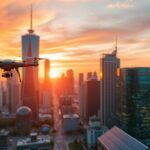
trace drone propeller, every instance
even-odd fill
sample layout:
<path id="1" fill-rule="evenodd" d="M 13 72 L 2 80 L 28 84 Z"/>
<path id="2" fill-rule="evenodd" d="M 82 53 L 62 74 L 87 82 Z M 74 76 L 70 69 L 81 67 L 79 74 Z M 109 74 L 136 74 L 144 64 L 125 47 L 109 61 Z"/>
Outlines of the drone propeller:
<path id="1" fill-rule="evenodd" d="M 26 59 L 30 59 L 37 60 L 45 60 L 47 58 L 43 58 L 33 57 L 26 57 Z"/>

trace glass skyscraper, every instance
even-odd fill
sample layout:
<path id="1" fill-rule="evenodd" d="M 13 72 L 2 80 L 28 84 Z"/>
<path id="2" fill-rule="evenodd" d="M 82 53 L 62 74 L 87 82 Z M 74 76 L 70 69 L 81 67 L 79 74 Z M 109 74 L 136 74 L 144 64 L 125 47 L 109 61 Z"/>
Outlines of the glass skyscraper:
<path id="1" fill-rule="evenodd" d="M 38 67 L 25 67 L 27 68 L 23 68 L 22 83 L 22 97 L 23 105 L 28 107 L 31 108 L 32 112 L 32 118 L 35 119 L 38 117 L 38 81 Z M 31 9 L 31 25 L 29 30 L 28 31 L 29 33 L 22 36 L 22 57 L 23 61 L 25 61 L 29 63 L 31 63 L 31 58 L 38 58 L 39 56 L 39 35 L 38 37 L 35 33 L 34 35 L 34 31 L 32 28 L 32 6 Z"/>
<path id="2" fill-rule="evenodd" d="M 120 60 L 117 56 L 117 46 L 115 51 L 114 51 L 110 54 L 104 54 L 103 56 L 100 60 L 100 69 L 101 79 L 100 96 L 100 115 L 103 126 L 104 125 L 108 127 L 110 127 L 114 125 L 115 120 L 115 116 L 116 98 L 116 92 L 117 74 L 118 69 L 119 71 L 120 65 Z"/>
<path id="3" fill-rule="evenodd" d="M 121 70 L 121 77 L 119 83 L 117 106 L 117 113 L 120 126 L 130 134 L 135 137 L 141 140 L 146 140 L 150 139 L 150 68 L 124 68 L 122 69 Z"/>

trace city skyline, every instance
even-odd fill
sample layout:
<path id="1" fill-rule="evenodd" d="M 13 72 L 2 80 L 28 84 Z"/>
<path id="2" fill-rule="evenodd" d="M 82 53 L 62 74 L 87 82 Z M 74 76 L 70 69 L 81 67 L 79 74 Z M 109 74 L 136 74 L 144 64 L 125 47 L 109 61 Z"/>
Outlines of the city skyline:
<path id="1" fill-rule="evenodd" d="M 118 54 L 122 61 L 121 67 L 127 67 L 150 66 L 149 43 L 149 37 L 148 33 L 150 32 L 149 23 L 149 13 L 148 0 L 141 1 L 129 0 L 118 1 L 108 0 L 63 0 L 51 1 L 45 0 L 18 2 L 15 0 L 10 1 L 6 0 L 0 4 L 0 8 L 2 13 L 0 16 L 1 20 L 1 27 L 0 31 L 1 43 L 0 45 L 1 51 L 0 59 L 9 58 L 19 59 L 17 58 L 21 56 L 21 35 L 27 33 L 30 23 L 30 13 L 29 9 L 32 2 L 33 6 L 33 27 L 35 31 L 41 37 L 40 46 L 40 56 L 45 57 L 50 59 L 52 63 L 52 68 L 60 72 L 64 71 L 71 68 L 76 71 L 76 73 L 82 72 L 86 72 L 89 70 L 99 72 L 99 59 L 101 54 L 109 52 L 111 53 L 115 45 L 116 32 L 118 35 Z"/>
<path id="2" fill-rule="evenodd" d="M 0 148 L 16 150 L 33 149 L 57 150 L 88 149 L 98 150 L 107 149 L 139 149 L 147 150 L 150 145 L 150 136 L 149 132 L 150 128 L 150 56 L 149 49 L 150 17 L 149 13 L 148 0 L 108 0 L 28 0 L 24 1 L 10 0 L 0 3 L 0 21 L 1 25 L 0 32 L 1 43 L 0 64 L 1 73 L 0 82 Z"/>

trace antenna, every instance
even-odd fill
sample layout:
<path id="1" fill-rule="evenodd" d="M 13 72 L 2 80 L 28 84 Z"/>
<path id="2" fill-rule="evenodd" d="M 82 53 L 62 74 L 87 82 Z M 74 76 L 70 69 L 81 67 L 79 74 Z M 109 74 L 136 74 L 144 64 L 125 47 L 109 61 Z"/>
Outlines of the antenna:
<path id="1" fill-rule="evenodd" d="M 34 32 L 33 27 L 33 12 L 32 5 L 31 3 L 30 10 L 30 29 L 28 31 L 30 34 Z"/>
<path id="2" fill-rule="evenodd" d="M 30 22 L 31 20 L 30 24 L 30 28 L 32 31 L 32 3 L 31 5 L 31 9 L 30 12 L 31 10 L 30 15 L 31 15 L 30 18 L 31 16 L 30 20 L 31 18 Z"/>
<path id="3" fill-rule="evenodd" d="M 114 48 L 113 54 L 117 55 L 118 49 L 117 45 L 118 43 L 118 37 L 116 32 L 115 46 L 115 50 Z"/>
<path id="4" fill-rule="evenodd" d="M 118 36 L 116 32 L 116 38 L 115 49 L 117 55 L 118 47 Z"/>

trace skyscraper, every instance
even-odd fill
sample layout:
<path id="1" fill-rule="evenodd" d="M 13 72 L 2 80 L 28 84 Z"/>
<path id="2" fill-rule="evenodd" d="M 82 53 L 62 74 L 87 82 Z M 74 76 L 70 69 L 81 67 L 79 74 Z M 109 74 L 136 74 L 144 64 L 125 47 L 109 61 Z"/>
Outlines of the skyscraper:
<path id="1" fill-rule="evenodd" d="M 84 100 L 85 100 L 84 95 L 85 91 L 84 93 L 85 86 L 84 81 L 84 75 L 85 74 L 81 73 L 79 75 L 79 98 L 80 112 L 80 117 L 83 122 L 84 118 L 85 115 L 84 114 L 84 108 L 85 106 L 84 103 L 85 105 Z"/>
<path id="2" fill-rule="evenodd" d="M 50 74 L 49 76 L 50 70 L 50 60 L 46 59 L 45 62 L 44 67 L 45 65 L 45 76 L 44 81 L 45 79 L 44 83 L 45 81 L 45 86 L 47 86 L 47 88 L 51 88 L 50 87 L 50 83 L 51 85 L 50 80 Z M 50 90 L 51 89 L 49 89 L 49 90 Z"/>
<path id="3" fill-rule="evenodd" d="M 101 94 L 100 103 L 100 112 L 102 124 L 108 127 L 111 127 L 115 118 L 115 111 L 116 93 L 116 86 L 117 76 L 117 72 L 120 66 L 120 61 L 117 57 L 117 45 L 116 48 L 111 54 L 104 54 L 102 58 L 100 60 L 100 66 L 101 82 L 101 86 L 100 91 L 101 89 L 100 96 Z"/>
<path id="4" fill-rule="evenodd" d="M 67 85 L 67 90 L 68 94 L 73 94 L 74 92 L 74 78 L 73 71 L 74 70 L 70 69 L 68 70 L 67 71 L 66 84 L 67 84 L 66 87 Z"/>
<path id="5" fill-rule="evenodd" d="M 80 110 L 80 117 L 82 120 L 83 121 L 88 121 L 90 117 L 95 116 L 99 115 L 98 114 L 98 112 L 100 108 L 100 81 L 96 79 L 96 75 L 95 71 L 93 74 L 91 71 L 90 76 L 89 75 L 88 77 L 89 73 L 87 74 L 88 78 L 87 78 L 88 80 L 84 82 L 83 78 L 83 74 L 79 74 L 79 94 Z"/>
<path id="6" fill-rule="evenodd" d="M 46 113 L 50 113 L 50 109 L 52 102 L 51 104 L 52 100 L 51 102 L 52 98 L 51 97 L 52 95 L 51 82 L 49 74 L 50 72 L 50 60 L 46 59 L 45 62 L 44 67 L 45 65 L 45 75 L 44 82 L 44 86 L 42 90 L 42 112 Z"/>
<path id="7" fill-rule="evenodd" d="M 60 90 L 62 94 L 74 94 L 74 77 L 73 70 L 72 69 L 68 69 L 66 72 L 66 77 L 63 73 L 60 79 Z"/>
<path id="8" fill-rule="evenodd" d="M 35 119 L 37 118 L 38 114 L 38 67 L 28 67 L 23 69 L 22 87 L 22 97 L 23 105 L 31 108 L 33 113 L 32 114 L 32 118 Z M 35 57 L 38 58 L 39 56 L 39 36 L 35 35 L 32 26 L 32 5 L 31 7 L 31 20 L 30 29 L 28 30 L 28 34 L 23 35 L 22 38 L 22 59 L 25 61 L 30 62 L 31 60 L 30 56 L 31 57 Z"/>
<path id="9" fill-rule="evenodd" d="M 119 92 L 120 96 L 117 101 L 118 119 L 120 123 L 120 127 L 122 128 L 130 134 L 140 140 L 149 142 L 150 143 L 149 137 L 150 137 L 150 91 L 150 67 L 144 68 L 146 67 L 142 68 L 125 68 L 121 69 L 121 76 L 120 81 L 121 83 L 119 88 Z"/>
<path id="10" fill-rule="evenodd" d="M 85 74 L 81 73 L 79 75 L 79 89 L 80 87 L 84 82 L 84 75 Z"/>
<path id="11" fill-rule="evenodd" d="M 99 115 L 98 114 L 98 112 L 100 108 L 100 81 L 97 81 L 99 80 L 93 78 L 93 75 L 90 80 L 89 78 L 89 80 L 85 82 L 85 111 L 84 109 L 85 113 L 85 120 L 88 121 L 90 117 L 95 116 Z"/>
<path id="12" fill-rule="evenodd" d="M 8 109 L 9 113 L 15 113 L 18 107 L 20 106 L 21 102 L 21 87 L 20 83 L 18 79 L 18 76 L 16 70 L 13 69 L 12 71 L 13 75 L 13 78 L 8 78 L 7 81 L 7 86 L 6 90 L 7 94 L 6 93 L 8 104 Z"/>

